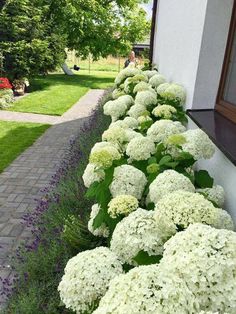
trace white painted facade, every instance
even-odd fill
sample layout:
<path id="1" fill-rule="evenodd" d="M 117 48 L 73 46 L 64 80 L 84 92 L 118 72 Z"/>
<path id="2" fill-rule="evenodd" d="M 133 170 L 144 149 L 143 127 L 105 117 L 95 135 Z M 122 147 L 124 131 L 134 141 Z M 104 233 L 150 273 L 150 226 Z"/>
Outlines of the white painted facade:
<path id="1" fill-rule="evenodd" d="M 224 58 L 233 5 L 234 0 L 158 0 L 156 33 L 155 34 L 153 62 L 158 68 L 160 73 L 164 75 L 168 80 L 182 84 L 187 89 L 187 94 L 186 109 L 214 109 Z M 211 160 L 199 162 L 199 166 L 209 170 L 210 174 L 215 178 L 216 183 L 220 184 L 225 188 L 227 195 L 226 206 L 236 221 L 236 168 L 217 147 L 216 152 L 214 156 Z M 194 128 L 198 127 L 190 120 L 189 127 Z"/>

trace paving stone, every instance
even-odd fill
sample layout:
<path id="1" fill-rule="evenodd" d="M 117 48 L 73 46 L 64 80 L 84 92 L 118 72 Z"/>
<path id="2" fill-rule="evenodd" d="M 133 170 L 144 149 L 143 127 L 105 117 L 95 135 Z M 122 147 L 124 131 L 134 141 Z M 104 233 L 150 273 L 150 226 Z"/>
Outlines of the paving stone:
<path id="1" fill-rule="evenodd" d="M 66 113 L 61 117 L 56 117 L 43 115 L 19 113 L 15 112 L 0 111 L 0 120 L 48 123 L 52 125 L 32 146 L 15 159 L 11 165 L 6 168 L 4 172 L 0 174 L 0 276 L 10 279 L 13 274 L 11 269 L 2 267 L 10 264 L 10 255 L 14 255 L 14 251 L 22 242 L 27 241 L 32 237 L 31 230 L 24 228 L 21 217 L 29 211 L 34 209 L 36 205 L 36 199 L 40 199 L 44 193 L 40 190 L 45 188 L 50 182 L 52 176 L 56 171 L 62 160 L 64 155 L 68 154 L 70 139 L 79 133 L 81 126 L 87 121 L 92 109 L 94 109 L 99 99 L 103 94 L 104 90 L 91 90 L 83 97 Z M 0 288 L 0 308 L 6 303 L 1 297 L 1 286 Z"/>

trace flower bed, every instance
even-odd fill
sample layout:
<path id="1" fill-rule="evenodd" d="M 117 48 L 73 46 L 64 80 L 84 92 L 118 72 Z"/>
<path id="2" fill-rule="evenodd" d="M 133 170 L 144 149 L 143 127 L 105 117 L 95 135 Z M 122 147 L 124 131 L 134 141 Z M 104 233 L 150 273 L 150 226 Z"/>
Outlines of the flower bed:
<path id="1" fill-rule="evenodd" d="M 205 169 L 198 169 L 196 165 L 197 160 L 211 158 L 214 153 L 214 145 L 202 130 L 186 130 L 187 119 L 183 107 L 185 96 L 184 88 L 177 84 L 169 84 L 164 77 L 155 71 L 143 71 L 128 67 L 120 72 L 115 80 L 116 88 L 112 94 L 113 100 L 109 99 L 104 106 L 104 113 L 111 117 L 111 123 L 105 131 L 104 116 L 100 115 L 97 121 L 97 129 L 90 129 L 82 139 L 83 145 L 73 144 L 73 170 L 64 170 L 67 174 L 57 187 L 55 192 L 41 202 L 35 213 L 25 217 L 26 224 L 34 226 L 35 242 L 26 249 L 31 252 L 23 255 L 25 267 L 21 267 L 20 285 L 9 306 L 10 311 L 15 309 L 23 313 L 54 313 L 109 314 L 164 314 L 225 313 L 234 314 L 236 310 L 236 236 L 232 219 L 224 208 L 224 190 L 214 180 Z M 86 142 L 91 135 L 98 140 L 92 148 Z M 31 298 L 30 311 L 25 305 Z M 57 287 L 62 303 L 58 301 Z M 25 279 L 25 290 L 21 286 Z M 80 182 L 83 176 L 84 185 Z M 90 163 L 83 162 L 88 159 Z"/>
<path id="2" fill-rule="evenodd" d="M 236 236 L 232 219 L 224 208 L 224 189 L 215 184 L 214 180 L 205 169 L 197 169 L 196 162 L 200 159 L 210 159 L 214 153 L 214 145 L 202 130 L 186 130 L 187 119 L 183 107 L 186 97 L 184 88 L 180 85 L 167 83 L 165 78 L 157 72 L 143 71 L 128 67 L 120 72 L 115 80 L 116 88 L 113 92 L 113 99 L 104 104 L 104 114 L 110 116 L 112 122 L 102 136 L 101 141 L 95 144 L 91 151 L 88 164 L 83 175 L 84 183 L 87 188 L 86 196 L 94 201 L 88 225 L 90 231 L 93 235 L 107 240 L 108 248 L 100 247 L 101 252 L 106 249 L 107 259 L 102 253 L 103 265 L 108 271 L 101 269 L 98 249 L 89 250 L 74 257 L 81 262 L 71 267 L 73 259 L 68 262 L 58 289 L 62 300 L 66 307 L 78 313 L 111 314 L 142 314 L 199 313 L 203 311 L 215 313 L 236 313 Z M 116 270 L 120 262 L 123 268 L 118 275 Z M 111 263 L 116 275 L 110 273 Z M 94 267 L 98 270 L 92 277 L 87 274 L 94 273 Z M 83 267 L 84 263 L 90 265 L 89 269 Z M 74 285 L 75 273 L 77 285 Z"/>
<path id="3" fill-rule="evenodd" d="M 9 107 L 13 101 L 14 100 L 12 88 L 13 87 L 7 78 L 0 78 L 0 109 L 4 109 Z"/>

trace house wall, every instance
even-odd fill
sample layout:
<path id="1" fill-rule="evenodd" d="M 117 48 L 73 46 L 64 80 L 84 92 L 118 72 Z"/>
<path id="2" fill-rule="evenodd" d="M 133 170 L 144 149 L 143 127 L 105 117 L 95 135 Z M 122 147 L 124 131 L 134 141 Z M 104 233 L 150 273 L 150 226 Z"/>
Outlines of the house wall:
<path id="1" fill-rule="evenodd" d="M 157 23 L 154 46 L 154 54 L 153 59 L 159 70 L 169 81 L 173 81 L 181 84 L 186 88 L 187 94 L 187 98 L 186 105 L 187 109 L 199 109 L 214 108 L 215 104 L 224 57 L 233 5 L 233 0 L 158 0 Z M 220 150 L 216 146 L 216 153 L 212 159 L 198 162 L 199 167 L 207 169 L 211 175 L 215 178 L 215 182 L 223 186 L 226 192 L 226 207 L 236 222 L 236 168 Z M 191 119 L 189 122 L 189 128 L 198 128 Z"/>
<path id="2" fill-rule="evenodd" d="M 215 184 L 218 184 L 224 187 L 226 193 L 226 197 L 225 208 L 229 212 L 236 223 L 236 168 L 226 156 L 216 147 L 215 148 L 216 150 L 214 155 L 211 159 L 198 161 L 198 167 L 201 169 L 207 169 L 209 173 L 215 180 Z M 198 128 L 196 124 L 190 119 L 189 120 L 188 128 L 193 129 Z"/>
<path id="3" fill-rule="evenodd" d="M 164 75 L 168 80 L 181 83 L 188 90 L 187 99 L 187 104 L 191 105 L 193 101 L 194 90 L 198 66 L 203 30 L 204 28 L 205 16 L 207 5 L 207 0 L 158 0 L 157 17 L 157 26 L 154 45 L 153 63 L 157 65 L 160 73 Z"/>
<path id="4" fill-rule="evenodd" d="M 167 77 L 168 80 L 180 83 L 187 89 L 187 98 L 186 105 L 188 109 L 213 108 L 215 103 L 221 72 L 224 56 L 233 4 L 233 0 L 159 0 L 157 15 L 157 28 L 155 37 L 153 62 L 157 65 L 160 72 Z"/>

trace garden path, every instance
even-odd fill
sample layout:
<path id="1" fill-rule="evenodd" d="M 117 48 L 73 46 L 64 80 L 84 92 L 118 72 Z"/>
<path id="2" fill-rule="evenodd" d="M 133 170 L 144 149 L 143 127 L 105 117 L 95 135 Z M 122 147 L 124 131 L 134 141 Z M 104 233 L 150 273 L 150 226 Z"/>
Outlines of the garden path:
<path id="1" fill-rule="evenodd" d="M 91 90 L 83 97 L 66 113 L 55 122 L 33 145 L 20 155 L 0 176 L 0 277 L 5 278 L 11 276 L 10 256 L 21 242 L 30 238 L 32 234 L 25 229 L 21 222 L 21 217 L 27 212 L 34 209 L 36 205 L 36 199 L 42 197 L 41 189 L 47 186 L 60 163 L 69 146 L 70 139 L 79 134 L 80 129 L 96 106 L 103 94 L 105 90 Z M 14 119 L 14 121 L 22 121 L 23 114 L 19 113 L 11 112 L 12 116 L 4 117 L 7 119 Z M 34 122 L 46 122 L 41 120 L 41 115 L 34 115 L 40 119 Z M 0 121 L 6 112 L 1 111 L 0 116 Z M 24 116 L 31 122 L 32 115 L 28 116 Z M 0 284 L 0 292 L 1 290 L 1 282 Z"/>

